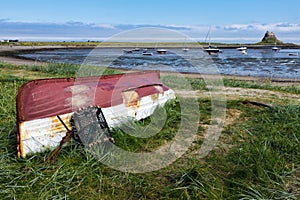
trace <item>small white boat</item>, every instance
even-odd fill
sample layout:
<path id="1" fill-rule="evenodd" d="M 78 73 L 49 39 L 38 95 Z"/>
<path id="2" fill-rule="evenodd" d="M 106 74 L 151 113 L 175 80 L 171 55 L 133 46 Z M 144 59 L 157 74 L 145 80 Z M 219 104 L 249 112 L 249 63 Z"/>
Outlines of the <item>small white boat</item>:
<path id="1" fill-rule="evenodd" d="M 188 52 L 189 50 L 189 48 L 183 48 L 182 51 L 184 52 Z"/>
<path id="2" fill-rule="evenodd" d="M 275 46 L 271 48 L 273 49 L 272 50 L 276 52 L 281 50 L 279 49 L 281 48 L 279 48 Z"/>
<path id="3" fill-rule="evenodd" d="M 160 54 L 166 54 L 167 50 L 165 49 L 157 49 L 156 52 Z"/>
<path id="4" fill-rule="evenodd" d="M 280 49 L 280 48 L 276 46 L 276 42 L 274 47 L 272 47 L 272 51 L 276 52 L 281 50 Z"/>
<path id="5" fill-rule="evenodd" d="M 151 52 L 146 52 L 146 51 L 141 54 L 147 56 L 152 56 L 154 54 Z"/>
<path id="6" fill-rule="evenodd" d="M 242 51 L 246 51 L 247 49 L 247 47 L 243 46 L 239 47 L 238 46 L 237 50 Z"/>

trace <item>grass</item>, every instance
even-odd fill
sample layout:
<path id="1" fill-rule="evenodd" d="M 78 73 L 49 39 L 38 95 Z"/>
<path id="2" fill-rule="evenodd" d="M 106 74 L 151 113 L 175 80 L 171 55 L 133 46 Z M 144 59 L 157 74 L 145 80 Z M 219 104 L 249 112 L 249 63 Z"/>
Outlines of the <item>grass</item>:
<path id="1" fill-rule="evenodd" d="M 23 41 L 21 42 L 1 43 L 0 45 L 5 46 L 65 46 L 67 47 L 72 46 L 81 47 L 92 46 L 90 47 L 99 46 L 122 47 L 144 47 L 153 46 L 153 47 L 158 45 L 163 46 L 171 46 L 169 47 L 176 46 L 182 46 L 184 42 L 159 42 L 161 43 L 153 42 L 129 42 L 131 41 L 126 42 L 122 42 L 102 41 L 71 41 L 51 42 L 41 42 Z M 201 42 L 185 42 L 184 44 L 187 46 L 195 47 L 199 47 L 199 45 L 208 45 L 207 43 Z"/>
<path id="2" fill-rule="evenodd" d="M 61 64 L 51 64 L 47 66 L 17 66 L 0 63 L 0 69 L 4 69 L 0 78 L 0 199 L 300 199 L 300 105 L 294 104 L 276 104 L 272 109 L 250 105 L 238 100 L 231 100 L 227 102 L 227 111 L 240 113 L 234 121 L 225 127 L 216 147 L 207 157 L 200 159 L 197 153 L 202 143 L 206 128 L 210 124 L 211 100 L 198 98 L 200 117 L 200 124 L 196 139 L 190 149 L 180 158 L 170 165 L 157 171 L 135 174 L 117 171 L 101 163 L 90 155 L 80 146 L 73 142 L 64 147 L 58 156 L 57 162 L 50 164 L 44 162 L 51 152 L 38 153 L 25 159 L 17 158 L 15 148 L 16 122 L 15 97 L 18 89 L 28 78 L 13 75 L 12 71 L 23 70 L 29 74 L 38 72 L 51 77 L 71 76 L 76 74 L 76 66 Z M 173 139 L 176 128 L 181 119 L 179 102 L 175 100 L 166 105 L 167 116 L 167 122 L 160 133 L 150 138 L 144 139 L 131 136 L 118 129 L 113 130 L 113 135 L 116 141 L 116 145 L 129 151 L 138 152 L 148 152 L 154 150 L 164 143 Z M 252 82 L 225 80 L 224 85 L 228 87 L 235 87 L 254 88 L 299 94 L 299 88 L 295 86 L 287 87 L 275 86 L 271 84 L 260 85 Z M 190 83 L 194 89 L 207 90 L 205 83 L 201 80 L 191 79 Z M 137 122 L 131 122 L 141 126 L 145 126 L 150 123 L 150 118 Z M 9 74 L 5 74 L 5 69 L 12 70 Z"/>
<path id="3" fill-rule="evenodd" d="M 3 43 L 0 44 L 3 46 L 96 46 L 100 44 L 102 43 L 99 41 L 95 41 L 77 42 L 68 41 L 56 42 L 49 42 L 35 41 L 37 42 L 29 41 L 24 41 L 20 42 L 13 42 L 7 43 L 9 42 Z"/>
<path id="4" fill-rule="evenodd" d="M 14 71 L 16 75 L 17 70 L 24 70 L 21 72 L 31 72 L 30 75 L 35 74 L 39 75 L 40 77 L 44 76 L 53 77 L 75 77 L 80 68 L 83 67 L 86 69 L 88 68 L 92 70 L 80 74 L 85 75 L 111 74 L 120 73 L 118 70 L 107 68 L 92 66 L 85 66 L 73 64 L 63 63 L 48 63 L 45 65 L 31 65 L 33 66 L 25 65 L 17 65 L 0 62 L 0 70 L 6 71 L 6 75 L 7 75 L 7 71 Z M 26 77 L 30 77 L 28 73 Z"/>
<path id="5" fill-rule="evenodd" d="M 247 142 L 243 142 L 237 145 L 238 148 L 230 152 L 224 157 L 220 158 L 226 165 L 222 167 L 222 173 L 228 174 L 225 180 L 230 186 L 231 190 L 240 190 L 238 196 L 253 199 L 288 199 L 297 198 L 291 193 L 296 189 L 293 187 L 299 187 L 299 160 L 300 156 L 298 149 L 300 148 L 299 137 L 299 133 L 300 107 L 293 105 L 286 105 L 284 106 L 278 106 L 273 109 L 263 110 L 249 110 L 250 115 L 245 117 L 249 117 L 248 121 L 233 129 L 227 129 L 224 134 L 234 135 L 245 138 Z M 292 174 L 298 176 L 298 178 L 292 178 Z M 299 194 L 299 189 L 297 189 Z"/>

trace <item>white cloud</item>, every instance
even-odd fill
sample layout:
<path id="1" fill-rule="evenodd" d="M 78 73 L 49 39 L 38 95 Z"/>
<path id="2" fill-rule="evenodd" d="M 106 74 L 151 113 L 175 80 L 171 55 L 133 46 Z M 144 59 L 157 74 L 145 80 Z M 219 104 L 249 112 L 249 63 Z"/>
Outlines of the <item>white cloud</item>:
<path id="1" fill-rule="evenodd" d="M 223 26 L 224 29 L 227 30 L 246 30 L 244 31 L 250 30 L 254 31 L 255 30 L 260 31 L 264 31 L 269 30 L 275 32 L 288 32 L 292 33 L 296 31 L 300 31 L 300 24 L 284 23 L 278 23 L 262 24 L 257 23 L 253 24 L 235 24 Z"/>
<path id="2" fill-rule="evenodd" d="M 149 28 L 149 27 L 169 29 L 180 32 L 196 40 L 204 41 L 209 29 L 211 29 L 211 40 L 219 42 L 256 42 L 260 41 L 266 31 L 271 31 L 275 33 L 279 39 L 285 42 L 289 42 L 300 43 L 300 24 L 282 22 L 265 24 L 259 23 L 240 24 L 214 25 L 189 25 L 175 24 L 153 25 L 112 24 L 108 23 L 85 23 L 73 21 L 62 23 L 13 22 L 6 19 L 0 19 L 0 37 L 11 38 L 25 38 L 33 40 L 50 40 L 53 38 L 67 40 L 76 40 L 80 38 L 90 39 L 95 38 L 101 39 L 112 37 L 112 36 L 121 32 L 139 28 Z M 157 37 L 154 32 L 151 36 Z"/>
<path id="3" fill-rule="evenodd" d="M 98 24 L 91 24 L 92 27 L 101 28 L 112 29 L 116 29 L 116 27 L 114 25 L 106 23 L 100 23 Z"/>

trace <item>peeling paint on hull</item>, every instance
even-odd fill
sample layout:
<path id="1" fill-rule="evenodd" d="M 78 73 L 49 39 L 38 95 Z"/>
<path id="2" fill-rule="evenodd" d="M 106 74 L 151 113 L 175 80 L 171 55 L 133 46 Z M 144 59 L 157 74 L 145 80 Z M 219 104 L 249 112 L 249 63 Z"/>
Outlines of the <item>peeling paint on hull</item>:
<path id="1" fill-rule="evenodd" d="M 69 129 L 71 129 L 70 120 L 73 112 L 82 107 L 91 105 L 101 107 L 108 124 L 110 127 L 114 127 L 129 118 L 139 120 L 150 116 L 158 105 L 162 106 L 170 99 L 176 98 L 174 92 L 161 83 L 158 70 L 149 72 L 143 72 L 118 75 L 111 75 L 99 77 L 93 77 L 77 79 L 49 79 L 32 81 L 23 85 L 20 90 L 17 96 L 17 120 L 18 132 L 17 136 L 18 144 L 18 155 L 24 157 L 31 153 L 39 152 L 56 147 L 65 135 L 67 131 L 58 119 L 56 115 L 60 116 Z"/>

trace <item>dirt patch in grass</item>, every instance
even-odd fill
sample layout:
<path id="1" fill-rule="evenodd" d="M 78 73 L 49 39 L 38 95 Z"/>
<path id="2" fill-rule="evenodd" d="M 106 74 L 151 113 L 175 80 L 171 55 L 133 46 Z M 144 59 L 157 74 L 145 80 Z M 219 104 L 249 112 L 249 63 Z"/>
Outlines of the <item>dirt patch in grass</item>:
<path id="1" fill-rule="evenodd" d="M 260 89 L 247 88 L 231 87 L 223 87 L 216 90 L 215 89 L 213 94 L 209 91 L 203 91 L 197 90 L 193 91 L 181 90 L 175 90 L 176 95 L 179 95 L 180 97 L 201 98 L 205 98 L 209 99 L 214 95 L 223 95 L 225 96 L 227 100 L 244 100 L 242 99 L 255 100 L 262 101 L 268 103 L 276 102 L 279 103 L 294 103 L 299 104 L 300 102 L 300 95 L 298 94 L 293 94 L 286 92 L 275 91 Z"/>
<path id="2" fill-rule="evenodd" d="M 241 111 L 237 109 L 227 109 L 226 112 L 226 119 L 224 125 L 224 127 L 226 127 L 234 123 L 235 121 L 239 119 L 241 114 L 242 114 L 242 111 Z"/>
<path id="3" fill-rule="evenodd" d="M 229 100 L 241 99 L 256 100 L 262 100 L 268 102 L 289 102 L 300 103 L 300 95 L 298 94 L 293 94 L 285 92 L 273 91 L 261 89 L 246 88 L 232 87 L 224 87 L 214 91 L 214 94 L 222 95 L 226 95 L 226 99 Z M 197 91 L 197 96 L 201 98 L 211 98 L 211 93 L 208 91 Z M 186 95 L 190 92 L 185 91 Z M 194 93 L 189 93 L 192 94 Z"/>

